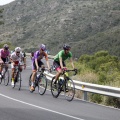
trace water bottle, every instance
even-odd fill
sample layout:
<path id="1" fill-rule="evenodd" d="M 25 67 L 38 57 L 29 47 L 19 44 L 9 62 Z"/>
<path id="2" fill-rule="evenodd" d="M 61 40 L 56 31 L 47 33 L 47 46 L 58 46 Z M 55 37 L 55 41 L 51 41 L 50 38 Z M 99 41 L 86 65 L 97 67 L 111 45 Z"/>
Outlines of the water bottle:
<path id="1" fill-rule="evenodd" d="M 36 78 L 37 76 L 37 80 L 39 80 L 39 76 L 41 75 L 37 74 Z"/>
<path id="2" fill-rule="evenodd" d="M 60 77 L 59 82 L 59 84 L 62 85 L 63 83 L 63 81 Z"/>

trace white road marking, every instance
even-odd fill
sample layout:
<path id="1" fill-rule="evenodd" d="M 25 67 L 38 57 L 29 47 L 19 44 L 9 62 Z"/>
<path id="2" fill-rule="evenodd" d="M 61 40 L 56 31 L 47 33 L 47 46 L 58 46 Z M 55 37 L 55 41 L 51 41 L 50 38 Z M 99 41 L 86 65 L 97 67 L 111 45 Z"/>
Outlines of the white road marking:
<path id="1" fill-rule="evenodd" d="M 11 100 L 24 104 L 34 107 L 40 109 L 54 113 L 65 116 L 71 118 L 78 120 L 85 120 L 80 118 L 79 118 L 69 115 L 62 113 L 52 110 L 45 108 L 32 104 L 26 102 L 16 99 L 13 98 L 5 95 L 4 94 L 0 94 L 0 96 L 4 97 Z"/>

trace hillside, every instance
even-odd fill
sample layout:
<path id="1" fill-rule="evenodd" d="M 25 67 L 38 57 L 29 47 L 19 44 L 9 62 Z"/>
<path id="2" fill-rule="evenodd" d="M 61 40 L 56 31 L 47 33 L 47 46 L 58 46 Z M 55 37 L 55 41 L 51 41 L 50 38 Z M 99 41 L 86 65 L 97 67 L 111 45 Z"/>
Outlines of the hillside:
<path id="1" fill-rule="evenodd" d="M 74 57 L 78 57 L 83 54 L 91 54 L 99 50 L 108 50 L 111 54 L 116 55 L 120 57 L 120 39 L 119 41 L 120 35 L 120 0 L 24 0 L 16 0 L 16 1 L 2 7 L 4 8 L 3 16 L 4 20 L 4 24 L 0 26 L 0 41 L 10 41 L 15 46 L 19 45 L 23 48 L 29 51 L 38 47 L 38 44 L 42 43 L 46 44 L 51 53 L 52 54 L 56 54 L 62 47 L 63 43 L 68 43 L 72 45 L 72 50 L 74 53 Z"/>

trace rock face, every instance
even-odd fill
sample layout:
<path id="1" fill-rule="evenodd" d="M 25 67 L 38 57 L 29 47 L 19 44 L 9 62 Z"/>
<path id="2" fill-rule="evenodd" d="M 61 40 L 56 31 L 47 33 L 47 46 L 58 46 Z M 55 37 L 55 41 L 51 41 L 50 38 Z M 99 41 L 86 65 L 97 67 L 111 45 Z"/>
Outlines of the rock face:
<path id="1" fill-rule="evenodd" d="M 120 0 L 17 0 L 7 5 L 1 7 L 4 8 L 3 15 L 4 24 L 0 25 L 0 42 L 7 41 L 12 42 L 12 44 L 16 46 L 20 46 L 29 52 L 29 51 L 37 49 L 39 44 L 43 43 L 47 45 L 48 49 L 53 53 L 51 54 L 56 54 L 62 47 L 63 43 L 69 43 L 72 47 L 73 52 L 75 57 L 85 54 L 89 53 L 90 54 L 99 50 L 104 49 L 109 51 L 113 54 L 118 55 L 118 51 L 120 51 L 120 46 L 119 48 L 120 42 L 119 40 L 120 36 L 120 16 Z M 114 48 L 117 44 L 116 50 L 115 52 Z"/>

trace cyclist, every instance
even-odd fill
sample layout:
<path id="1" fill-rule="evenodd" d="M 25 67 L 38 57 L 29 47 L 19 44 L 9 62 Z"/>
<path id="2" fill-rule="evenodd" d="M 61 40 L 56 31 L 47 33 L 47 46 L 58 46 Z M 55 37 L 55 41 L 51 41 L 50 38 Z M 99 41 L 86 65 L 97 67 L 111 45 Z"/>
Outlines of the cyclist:
<path id="1" fill-rule="evenodd" d="M 3 67 L 3 63 L 7 62 L 8 62 L 8 61 L 10 57 L 10 55 L 9 46 L 6 44 L 5 43 L 2 49 L 0 49 L 0 77 L 2 77 L 2 73 L 1 75 Z M 8 67 L 8 64 L 6 63 L 5 65 Z"/>
<path id="2" fill-rule="evenodd" d="M 34 57 L 34 52 L 32 51 L 30 55 L 31 61 Z"/>
<path id="3" fill-rule="evenodd" d="M 34 56 L 32 60 L 32 71 L 31 84 L 30 91 L 34 91 L 34 84 L 36 73 L 39 69 L 39 67 L 44 68 L 45 68 L 44 63 L 40 60 L 43 59 L 44 56 L 46 60 L 46 63 L 49 70 L 50 68 L 49 61 L 48 60 L 48 56 L 46 52 L 45 54 L 46 46 L 43 44 L 41 44 L 39 50 L 34 53 Z"/>
<path id="4" fill-rule="evenodd" d="M 56 84 L 57 81 L 59 77 L 62 73 L 64 69 L 67 69 L 65 64 L 65 60 L 69 58 L 72 66 L 73 68 L 74 69 L 75 69 L 72 58 L 72 53 L 70 51 L 71 47 L 69 45 L 65 44 L 63 47 L 63 50 L 59 51 L 58 53 L 54 58 L 53 65 L 55 68 L 57 72 L 56 75 L 54 84 Z"/>
<path id="5" fill-rule="evenodd" d="M 12 68 L 12 75 L 11 75 L 12 76 L 12 81 L 11 84 L 12 86 L 14 86 L 14 66 L 17 65 L 20 63 L 21 64 L 21 63 L 24 63 L 24 70 L 26 68 L 26 60 L 24 60 L 24 57 L 23 54 L 22 55 L 21 48 L 20 47 L 16 47 L 14 52 L 11 54 L 10 59 L 11 59 L 11 68 Z M 20 66 L 20 71 L 22 72 L 22 66 Z M 24 61 L 23 60 L 24 60 Z"/>

